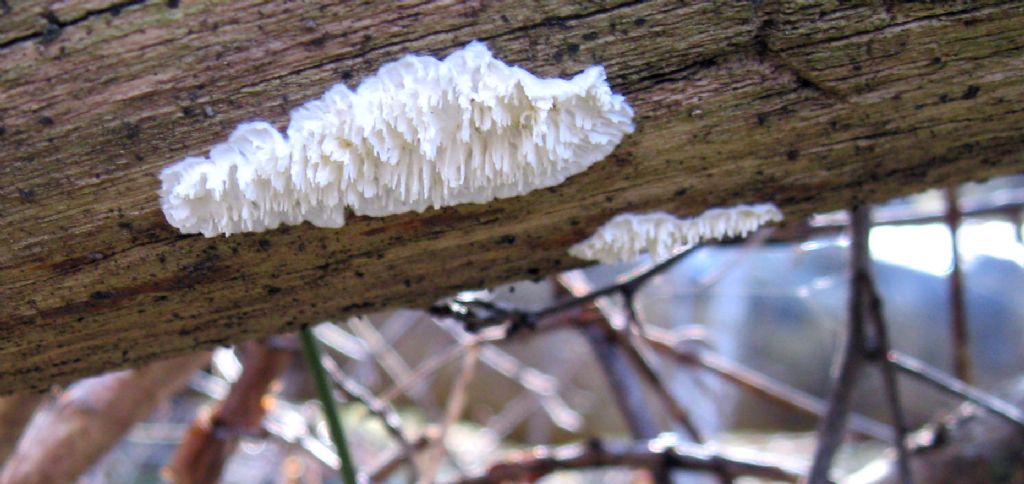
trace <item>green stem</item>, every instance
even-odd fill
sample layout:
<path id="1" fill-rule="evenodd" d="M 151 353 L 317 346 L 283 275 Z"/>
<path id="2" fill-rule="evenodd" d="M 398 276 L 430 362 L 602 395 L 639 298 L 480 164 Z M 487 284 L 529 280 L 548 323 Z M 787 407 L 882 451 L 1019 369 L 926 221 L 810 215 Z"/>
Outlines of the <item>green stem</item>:
<path id="1" fill-rule="evenodd" d="M 331 437 L 336 447 L 338 456 L 341 462 L 341 476 L 345 484 L 357 484 L 355 468 L 349 452 L 341 420 L 326 373 L 320 361 L 319 349 L 310 327 L 305 327 L 300 332 L 303 351 L 314 380 L 320 400 L 323 406 Z"/>

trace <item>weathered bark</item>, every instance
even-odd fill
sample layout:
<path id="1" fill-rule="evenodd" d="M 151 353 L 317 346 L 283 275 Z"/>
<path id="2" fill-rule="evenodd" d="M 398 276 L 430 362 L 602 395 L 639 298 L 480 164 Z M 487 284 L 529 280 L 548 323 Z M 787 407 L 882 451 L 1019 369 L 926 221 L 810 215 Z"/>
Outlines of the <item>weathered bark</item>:
<path id="1" fill-rule="evenodd" d="M 690 215 L 713 205 L 774 200 L 793 218 L 866 200 L 880 200 L 932 186 L 1020 171 L 1024 164 L 1024 50 L 1024 6 L 1021 2 L 849 5 L 845 2 L 742 1 L 713 3 L 666 2 L 426 3 L 323 6 L 303 3 L 154 1 L 95 2 L 46 14 L 45 2 L 7 0 L 0 22 L 0 339 L 0 392 L 42 387 L 95 372 L 295 328 L 301 324 L 399 305 L 416 305 L 461 288 L 486 285 L 580 265 L 564 251 L 617 211 L 659 209 Z M 560 186 L 515 199 L 381 218 L 357 217 L 338 231 L 301 226 L 264 233 L 212 239 L 181 235 L 166 224 L 158 208 L 156 171 L 188 153 L 203 153 L 241 121 L 263 117 L 282 127 L 291 109 L 341 80 L 352 86 L 383 63 L 410 51 L 443 55 L 473 39 L 485 39 L 499 58 L 547 76 L 572 74 L 593 63 L 605 64 L 613 88 L 627 95 L 637 112 L 638 130 L 607 160 Z"/>
<path id="2" fill-rule="evenodd" d="M 148 416 L 155 406 L 183 388 L 192 374 L 209 362 L 209 353 L 203 352 L 154 363 L 140 369 L 121 371 L 79 381 L 69 388 L 46 413 L 32 420 L 24 435 L 0 473 L 0 484 L 40 484 L 60 482 L 73 482 L 101 456 L 105 454 L 138 421 Z"/>

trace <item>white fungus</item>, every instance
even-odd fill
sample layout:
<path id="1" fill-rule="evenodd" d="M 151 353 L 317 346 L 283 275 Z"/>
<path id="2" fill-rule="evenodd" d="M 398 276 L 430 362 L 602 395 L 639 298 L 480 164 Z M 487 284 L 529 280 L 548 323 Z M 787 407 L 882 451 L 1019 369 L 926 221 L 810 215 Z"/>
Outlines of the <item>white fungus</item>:
<path id="1" fill-rule="evenodd" d="M 465 203 L 483 203 L 555 185 L 606 157 L 633 128 L 633 111 L 623 97 L 611 92 L 602 67 L 593 65 L 571 79 L 541 79 L 518 67 L 509 66 L 494 58 L 483 43 L 473 42 L 442 60 L 412 54 L 385 65 L 353 91 L 338 83 L 322 96 L 292 111 L 286 137 L 266 122 L 241 123 L 225 143 L 214 146 L 207 157 L 189 157 L 162 170 L 161 205 L 169 223 L 185 233 L 201 233 L 207 236 L 266 230 L 307 221 L 319 227 L 343 227 L 346 207 L 358 215 L 380 216 Z"/>
<path id="2" fill-rule="evenodd" d="M 568 253 L 577 258 L 611 264 L 635 260 L 641 253 L 648 252 L 654 260 L 665 260 L 678 251 L 706 241 L 745 236 L 768 222 L 781 221 L 784 216 L 774 204 L 757 204 L 753 205 L 740 205 L 729 208 L 712 208 L 693 218 L 682 219 L 664 212 L 641 214 L 626 213 L 615 216 L 599 228 L 592 236 L 570 248 Z"/>

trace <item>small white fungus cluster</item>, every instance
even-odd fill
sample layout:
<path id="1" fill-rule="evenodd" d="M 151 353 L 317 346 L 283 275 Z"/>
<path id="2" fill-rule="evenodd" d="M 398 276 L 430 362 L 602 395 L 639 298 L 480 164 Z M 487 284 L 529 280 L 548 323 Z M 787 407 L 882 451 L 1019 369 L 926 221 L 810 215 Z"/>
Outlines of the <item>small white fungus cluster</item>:
<path id="1" fill-rule="evenodd" d="M 212 235 L 270 230 L 282 224 L 298 224 L 306 220 L 320 227 L 342 227 L 347 206 L 357 215 L 380 216 L 521 195 L 535 189 L 556 185 L 607 156 L 633 128 L 631 106 L 608 86 L 602 66 L 591 66 L 570 80 L 539 78 L 526 71 L 495 59 L 483 43 L 473 42 L 442 60 L 412 54 L 385 65 L 353 91 L 339 83 L 320 97 L 292 111 L 286 137 L 266 122 L 243 123 L 224 143 L 214 146 L 207 157 L 189 157 L 162 170 L 161 205 L 169 223 L 184 232 Z"/>
<path id="2" fill-rule="evenodd" d="M 772 203 L 709 209 L 697 217 L 684 219 L 662 212 L 643 214 L 626 213 L 617 215 L 604 224 L 589 238 L 572 246 L 568 253 L 577 258 L 611 264 L 635 260 L 641 253 L 648 252 L 654 260 L 665 260 L 678 251 L 705 241 L 744 236 L 769 222 L 781 221 L 783 216 L 780 210 Z"/>

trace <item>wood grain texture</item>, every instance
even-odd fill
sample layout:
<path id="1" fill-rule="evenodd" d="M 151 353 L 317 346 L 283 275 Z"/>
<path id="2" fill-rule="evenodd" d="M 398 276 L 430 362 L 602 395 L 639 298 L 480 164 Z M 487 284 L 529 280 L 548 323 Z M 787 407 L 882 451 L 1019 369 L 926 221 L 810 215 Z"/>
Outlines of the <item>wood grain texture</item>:
<path id="1" fill-rule="evenodd" d="M 93 2 L 55 23 L 47 20 L 48 2 L 6 0 L 0 20 L 0 320 L 0 392 L 42 387 L 97 372 L 290 329 L 303 324 L 401 305 L 421 305 L 456 290 L 540 275 L 582 264 L 564 251 L 618 211 L 663 209 L 687 216 L 714 205 L 774 201 L 791 217 L 906 194 L 930 186 L 1021 171 L 1024 166 L 1024 4 L 1018 2 L 862 5 L 785 1 L 697 3 L 683 2 L 419 2 L 328 5 L 254 0 Z M 382 218 L 353 217 L 343 229 L 327 230 L 305 225 L 270 232 L 211 239 L 180 235 L 163 220 L 156 194 L 158 169 L 189 154 L 202 154 L 244 120 L 266 119 L 283 129 L 288 111 L 340 81 L 353 86 L 384 63 L 411 51 L 442 56 L 474 39 L 486 40 L 498 58 L 546 76 L 568 76 L 593 63 L 605 64 L 613 88 L 625 94 L 637 111 L 638 130 L 608 159 L 559 186 L 514 199 Z"/>

